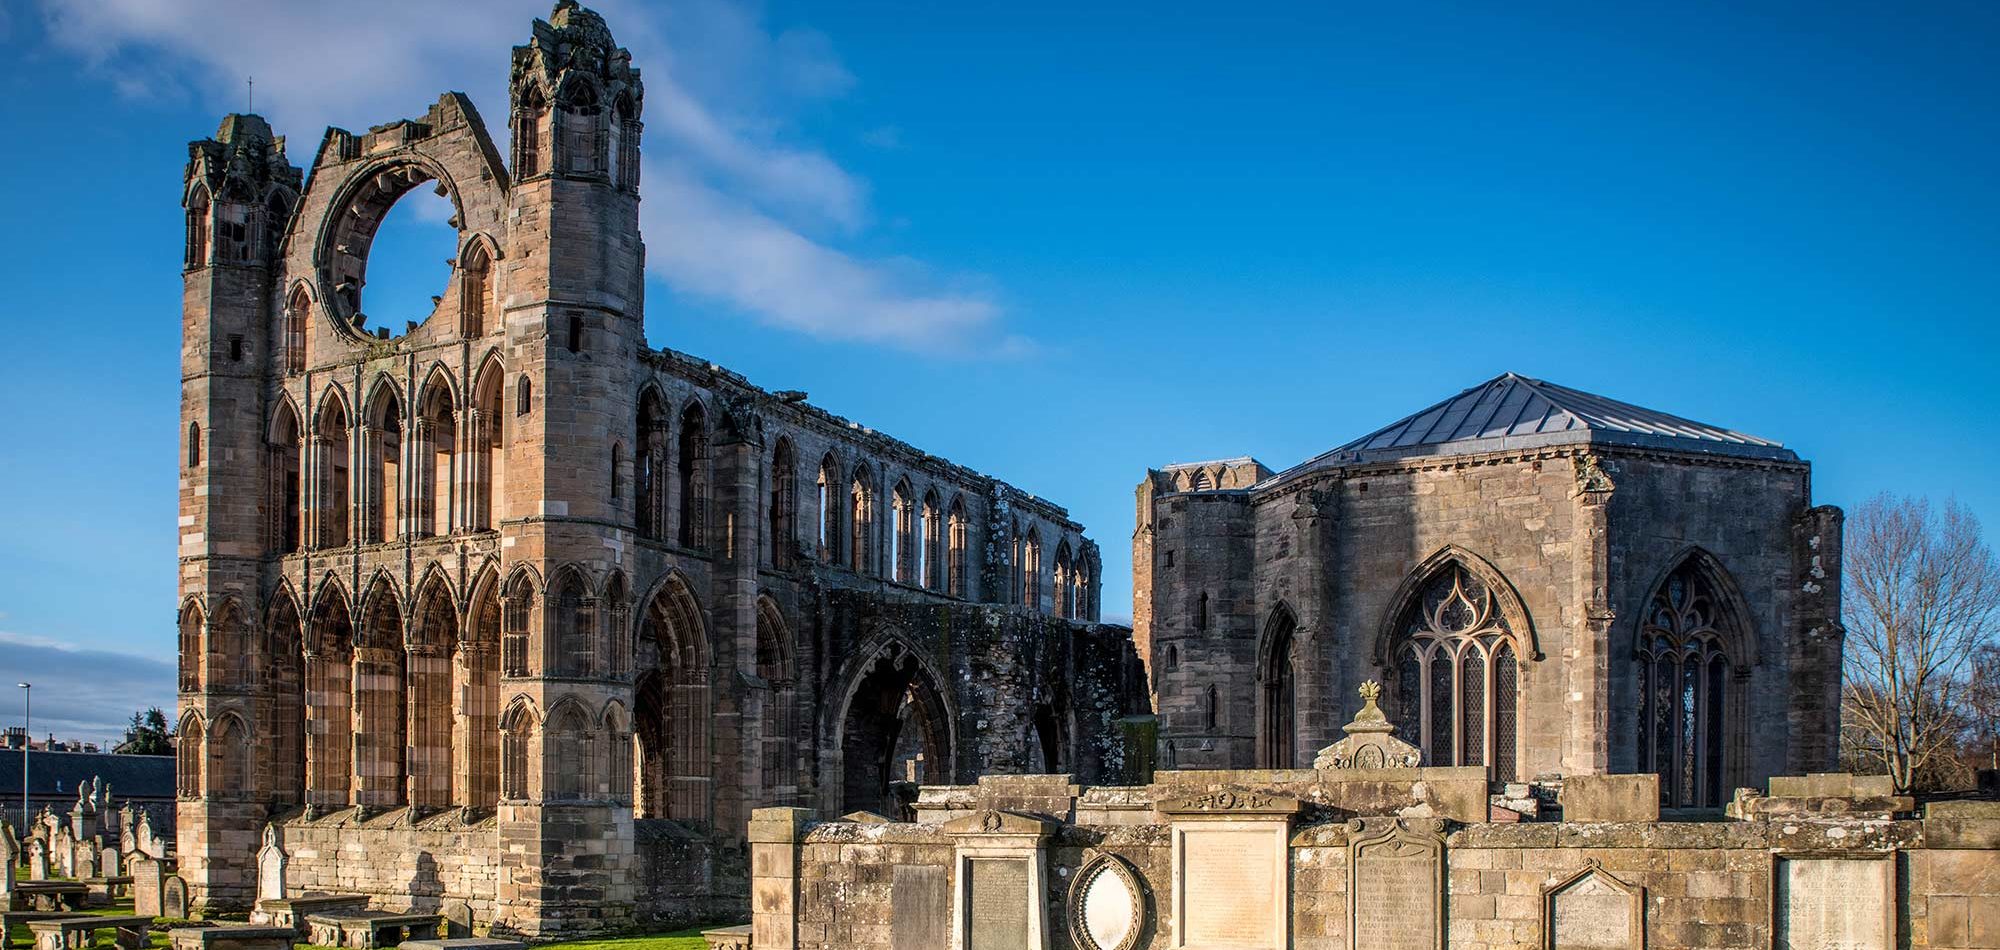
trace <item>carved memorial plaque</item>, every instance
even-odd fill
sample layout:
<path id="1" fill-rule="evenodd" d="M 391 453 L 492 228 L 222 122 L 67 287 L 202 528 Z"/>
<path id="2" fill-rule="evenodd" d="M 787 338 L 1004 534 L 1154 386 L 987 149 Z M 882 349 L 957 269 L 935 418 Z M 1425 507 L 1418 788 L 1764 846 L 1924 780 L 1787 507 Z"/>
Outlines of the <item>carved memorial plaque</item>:
<path id="1" fill-rule="evenodd" d="M 1081 869 L 1072 884 L 1068 900 L 1068 922 L 1074 941 L 1081 950 L 1131 950 L 1136 946 L 1144 924 L 1145 901 L 1136 877 L 1123 861 L 1113 855 L 1101 855 Z"/>
<path id="2" fill-rule="evenodd" d="M 160 916 L 177 919 L 187 919 L 189 911 L 188 903 L 189 897 L 185 881 L 177 875 L 168 875 L 162 884 L 161 911 Z"/>
<path id="3" fill-rule="evenodd" d="M 1276 871 L 1283 866 L 1272 852 L 1286 846 L 1283 837 L 1264 830 L 1190 827 L 1182 834 L 1180 947 L 1283 947 L 1287 922 L 1273 912 L 1277 890 L 1288 885 Z"/>
<path id="4" fill-rule="evenodd" d="M 1545 950 L 1640 950 L 1643 946 L 1644 889 L 1626 883 L 1598 867 L 1592 860 L 1584 869 L 1558 883 L 1544 887 L 1543 918 Z"/>
<path id="5" fill-rule="evenodd" d="M 968 903 L 967 950 L 1026 950 L 1030 947 L 1029 884 L 1028 860 L 1011 858 L 973 858 L 964 863 Z"/>
<path id="6" fill-rule="evenodd" d="M 951 911 L 946 868 L 917 865 L 898 865 L 893 868 L 891 899 L 892 911 L 891 950 L 936 950 L 949 944 L 948 924 Z"/>
<path id="7" fill-rule="evenodd" d="M 1441 821 L 1430 819 L 1350 821 L 1348 947 L 1352 950 L 1444 950 L 1443 908 L 1444 886 Z"/>
<path id="8" fill-rule="evenodd" d="M 131 891 L 134 903 L 134 914 L 146 917 L 162 916 L 165 875 L 164 864 L 141 853 L 136 853 L 126 861 L 132 878 Z"/>
<path id="9" fill-rule="evenodd" d="M 1893 950 L 1893 926 L 1894 860 L 1885 857 L 1827 858 L 1779 857 L 1775 868 L 1773 939 L 1774 950 Z"/>

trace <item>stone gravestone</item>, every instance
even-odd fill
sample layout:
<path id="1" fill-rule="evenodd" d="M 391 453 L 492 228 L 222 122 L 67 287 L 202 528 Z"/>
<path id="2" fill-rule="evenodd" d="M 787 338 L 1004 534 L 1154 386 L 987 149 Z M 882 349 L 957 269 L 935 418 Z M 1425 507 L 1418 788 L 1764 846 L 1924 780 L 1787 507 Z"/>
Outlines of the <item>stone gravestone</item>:
<path id="1" fill-rule="evenodd" d="M 1366 682 L 1358 689 L 1365 703 L 1352 722 L 1342 728 L 1346 737 L 1319 751 L 1314 762 L 1314 768 L 1321 770 L 1400 768 L 1415 768 L 1421 763 L 1421 752 L 1417 747 L 1394 737 L 1395 728 L 1376 704 L 1381 692 L 1380 685 L 1372 680 Z"/>
<path id="2" fill-rule="evenodd" d="M 95 878 L 99 876 L 97 865 L 97 853 L 89 842 L 80 842 L 75 847 L 71 863 L 73 879 L 84 880 Z"/>
<path id="3" fill-rule="evenodd" d="M 891 950 L 932 950 L 949 946 L 950 892 L 945 868 L 920 865 L 896 865 L 892 871 L 891 900 L 892 913 Z"/>
<path id="4" fill-rule="evenodd" d="M 1058 824 L 1052 820 L 1017 812 L 982 810 L 944 824 L 942 831 L 953 838 L 958 885 L 953 894 L 953 928 L 950 950 L 1044 950 L 1048 945 L 1046 915 L 1045 846 Z"/>
<path id="5" fill-rule="evenodd" d="M 107 846 L 102 848 L 99 853 L 99 873 L 105 877 L 116 877 L 123 876 L 124 872 L 122 859 L 116 848 Z"/>
<path id="6" fill-rule="evenodd" d="M 45 839 L 37 837 L 30 840 L 28 851 L 29 881 L 44 881 L 51 878 L 51 870 L 48 852 L 48 845 Z"/>
<path id="7" fill-rule="evenodd" d="M 1444 950 L 1446 944 L 1444 900 L 1443 820 L 1433 818 L 1371 818 L 1349 820 L 1347 948 L 1355 950 Z"/>
<path id="8" fill-rule="evenodd" d="M 161 891 L 161 912 L 159 916 L 174 919 L 186 919 L 188 915 L 188 894 L 186 882 L 179 875 L 167 875 L 164 880 Z"/>
<path id="9" fill-rule="evenodd" d="M 16 881 L 17 867 L 21 860 L 21 848 L 12 826 L 0 820 L 0 910 L 12 909 L 12 899 Z"/>
<path id="10" fill-rule="evenodd" d="M 118 847 L 121 853 L 128 855 L 137 849 L 136 836 L 136 821 L 133 807 L 128 803 L 119 809 L 119 826 L 117 830 L 119 841 Z"/>
<path id="11" fill-rule="evenodd" d="M 74 856 L 76 841 L 67 826 L 60 826 L 49 842 L 49 857 L 55 871 L 65 878 L 74 878 Z"/>
<path id="12" fill-rule="evenodd" d="M 143 917 L 157 917 L 163 915 L 163 905 L 165 874 L 165 864 L 142 853 L 135 853 L 126 861 L 133 880 L 131 890 L 134 903 L 134 914 Z"/>
<path id="13" fill-rule="evenodd" d="M 263 844 L 257 853 L 257 884 L 256 897 L 257 901 L 285 899 L 286 895 L 286 878 L 288 857 L 282 846 L 276 824 L 266 824 L 263 834 Z"/>
<path id="14" fill-rule="evenodd" d="M 1300 808 L 1298 800 L 1266 793 L 1223 790 L 1190 797 L 1167 799 L 1156 804 L 1156 810 L 1171 819 L 1173 947 L 1228 947 L 1243 950 L 1285 950 L 1289 945 L 1289 843 L 1291 823 Z"/>
<path id="15" fill-rule="evenodd" d="M 1842 950 L 1893 950 L 1895 944 L 1895 865 L 1893 855 L 1875 853 L 1828 857 L 1777 857 L 1773 901 L 1773 947 L 1777 950 L 1814 950 L 1833 947 Z"/>
<path id="16" fill-rule="evenodd" d="M 135 835 L 136 849 L 157 860 L 165 860 L 167 856 L 165 845 L 153 829 L 149 811 L 140 811 Z"/>
<path id="17" fill-rule="evenodd" d="M 473 936 L 474 916 L 470 907 L 465 901 L 452 901 L 444 904 L 440 910 L 440 916 L 445 924 L 445 938 L 465 938 Z"/>
<path id="18" fill-rule="evenodd" d="M 1641 950 L 1644 945 L 1644 888 L 1631 885 L 1603 870 L 1593 858 L 1581 870 L 1543 889 L 1543 947 L 1553 950 Z"/>
<path id="19" fill-rule="evenodd" d="M 1083 867 L 1073 880 L 1068 897 L 1066 919 L 1073 940 L 1080 950 L 1134 950 L 1147 924 L 1145 898 L 1136 876 L 1123 860 L 1112 854 L 1101 854 Z"/>

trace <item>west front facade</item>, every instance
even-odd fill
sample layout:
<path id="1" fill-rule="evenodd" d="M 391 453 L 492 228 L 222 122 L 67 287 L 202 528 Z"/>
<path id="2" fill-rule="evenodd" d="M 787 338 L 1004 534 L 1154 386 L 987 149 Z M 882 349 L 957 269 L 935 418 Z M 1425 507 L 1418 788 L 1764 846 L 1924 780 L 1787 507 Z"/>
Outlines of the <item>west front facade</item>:
<path id="1" fill-rule="evenodd" d="M 1430 766 L 1482 766 L 1496 783 L 1563 775 L 1656 772 L 1664 809 L 1720 808 L 1737 787 L 1833 767 L 1839 714 L 1841 512 L 1812 502 L 1809 464 L 1776 443 L 1508 373 L 1279 474 L 1250 458 L 1175 465 L 1152 471 L 1137 489 L 1134 632 L 1160 711 L 1158 754 L 1161 769 L 1302 768 L 1337 738 L 1363 681 L 1380 681 L 1383 709 Z"/>
<path id="2" fill-rule="evenodd" d="M 183 198 L 187 209 L 180 500 L 179 865 L 198 909 L 242 908 L 258 895 L 254 854 L 267 833 L 288 852 L 288 891 L 362 892 L 389 909 L 454 907 L 484 929 L 540 936 L 691 918 L 743 906 L 742 829 L 752 808 L 777 804 L 898 815 L 921 782 L 968 782 L 981 773 L 1064 772 L 1116 782 L 1127 768 L 1115 721 L 1148 708 L 1128 630 L 1099 625 L 1099 551 L 1062 508 L 701 360 L 648 345 L 642 329 L 644 251 L 639 232 L 642 77 L 599 16 L 564 0 L 511 56 L 510 154 L 504 157 L 469 100 L 447 93 L 423 116 L 356 133 L 330 128 L 301 172 L 263 118 L 232 114 L 212 139 L 191 143 Z M 364 291 L 372 239 L 392 204 L 417 187 L 448 198 L 460 240 L 449 283 L 429 314 L 369 314 Z"/>

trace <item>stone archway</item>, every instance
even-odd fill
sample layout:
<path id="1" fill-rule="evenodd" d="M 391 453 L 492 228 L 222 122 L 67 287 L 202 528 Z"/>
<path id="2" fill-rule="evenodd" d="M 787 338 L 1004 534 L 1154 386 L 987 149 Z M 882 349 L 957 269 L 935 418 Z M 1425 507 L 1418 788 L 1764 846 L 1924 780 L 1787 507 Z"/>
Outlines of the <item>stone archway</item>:
<path id="1" fill-rule="evenodd" d="M 859 666 L 840 719 L 841 811 L 869 810 L 894 818 L 909 818 L 916 785 L 949 783 L 955 775 L 952 714 L 934 673 L 898 641 L 891 640 Z"/>

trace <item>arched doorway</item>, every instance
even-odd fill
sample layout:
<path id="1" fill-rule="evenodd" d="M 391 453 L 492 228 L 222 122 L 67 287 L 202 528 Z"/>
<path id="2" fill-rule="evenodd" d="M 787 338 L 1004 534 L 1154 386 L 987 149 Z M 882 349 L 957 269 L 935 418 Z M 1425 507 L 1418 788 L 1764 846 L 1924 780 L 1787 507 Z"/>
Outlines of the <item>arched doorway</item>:
<path id="1" fill-rule="evenodd" d="M 932 672 L 900 642 L 891 640 L 862 661 L 840 721 L 842 811 L 868 810 L 894 818 L 909 819 L 917 785 L 952 782 L 954 778 L 952 728 L 950 710 Z"/>

